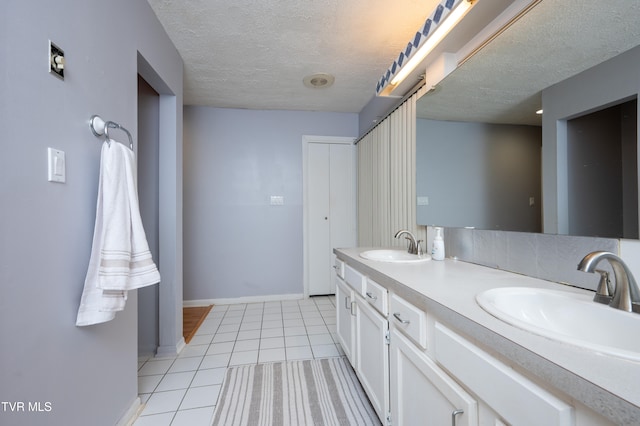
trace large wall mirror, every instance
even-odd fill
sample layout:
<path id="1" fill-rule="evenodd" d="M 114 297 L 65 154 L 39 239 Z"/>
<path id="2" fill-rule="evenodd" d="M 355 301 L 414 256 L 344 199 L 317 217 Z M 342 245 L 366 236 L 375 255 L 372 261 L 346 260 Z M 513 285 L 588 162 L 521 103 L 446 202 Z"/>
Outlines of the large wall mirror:
<path id="1" fill-rule="evenodd" d="M 418 100 L 416 125 L 417 159 L 417 216 L 419 224 L 456 227 L 610 237 L 638 238 L 637 96 L 640 86 L 640 4 L 623 0 L 568 2 L 558 0 L 543 0 Z M 544 114 L 536 114 L 543 107 Z"/>

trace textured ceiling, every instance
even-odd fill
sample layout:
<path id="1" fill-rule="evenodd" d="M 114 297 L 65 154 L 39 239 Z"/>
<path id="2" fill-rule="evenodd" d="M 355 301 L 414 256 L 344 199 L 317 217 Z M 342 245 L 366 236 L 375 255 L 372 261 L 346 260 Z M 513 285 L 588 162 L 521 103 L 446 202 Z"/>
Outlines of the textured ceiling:
<path id="1" fill-rule="evenodd" d="M 244 0 L 148 0 L 185 62 L 184 101 L 186 105 L 206 105 L 218 107 L 264 109 L 314 110 L 358 113 L 374 95 L 377 82 L 440 1 L 436 0 L 270 0 L 251 1 Z M 303 77 L 320 71 L 335 75 L 335 85 L 322 89 L 310 89 L 303 86 Z"/>
<path id="2" fill-rule="evenodd" d="M 234 108 L 311 110 L 358 113 L 373 97 L 377 82 L 438 4 L 438 0 L 292 0 L 232 1 L 210 0 L 148 0 L 185 62 L 184 104 Z M 419 101 L 419 114 L 427 118 L 530 124 L 540 124 L 540 118 L 531 113 L 539 108 L 541 90 L 640 44 L 640 0 L 543 0 L 524 17 L 441 82 L 438 90 Z M 303 77 L 318 72 L 335 74 L 335 85 L 325 89 L 310 89 L 303 86 Z M 503 1 L 508 4 L 511 0 L 477 0 L 482 1 Z"/>

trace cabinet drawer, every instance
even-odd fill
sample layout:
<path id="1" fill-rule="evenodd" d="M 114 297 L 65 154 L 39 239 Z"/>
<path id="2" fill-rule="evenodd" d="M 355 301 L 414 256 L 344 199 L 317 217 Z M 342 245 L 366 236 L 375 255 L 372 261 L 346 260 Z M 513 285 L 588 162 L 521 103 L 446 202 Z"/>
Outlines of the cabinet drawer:
<path id="1" fill-rule="evenodd" d="M 337 276 L 343 279 L 344 279 L 344 262 L 339 259 L 337 257 L 335 258 L 334 267 Z"/>
<path id="2" fill-rule="evenodd" d="M 390 321 L 396 329 L 401 331 L 418 345 L 426 350 L 426 314 L 421 310 L 415 306 L 394 294 L 391 296 L 389 312 L 390 312 Z"/>
<path id="3" fill-rule="evenodd" d="M 548 425 L 553 426 L 567 426 L 574 425 L 574 415 L 572 407 L 469 342 L 440 323 L 435 324 L 435 359 L 462 382 L 468 388 L 510 424 L 528 426 Z"/>
<path id="4" fill-rule="evenodd" d="M 354 269 L 350 266 L 345 264 L 344 267 L 344 278 L 345 282 L 355 290 L 358 294 L 362 295 L 364 294 L 365 280 L 366 282 L 365 276 L 360 273 Z"/>
<path id="5" fill-rule="evenodd" d="M 375 308 L 379 312 L 386 317 L 388 314 L 388 293 L 386 289 L 374 281 L 369 278 L 366 279 L 364 294 L 363 295 L 365 300 Z"/>

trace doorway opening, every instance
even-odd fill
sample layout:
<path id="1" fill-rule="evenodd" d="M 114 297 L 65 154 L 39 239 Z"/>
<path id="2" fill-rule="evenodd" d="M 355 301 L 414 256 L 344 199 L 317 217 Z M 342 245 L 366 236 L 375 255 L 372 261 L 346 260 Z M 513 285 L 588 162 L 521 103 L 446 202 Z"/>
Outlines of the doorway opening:
<path id="1" fill-rule="evenodd" d="M 157 306 L 157 312 L 150 315 L 153 319 L 153 330 L 149 333 L 156 345 L 155 356 L 176 356 L 185 345 L 182 333 L 182 214 L 182 137 L 181 116 L 182 102 L 148 61 L 138 52 L 137 73 L 152 89 L 149 93 L 158 112 L 154 112 L 154 124 L 148 126 L 152 133 L 152 143 L 145 143 L 144 126 L 139 124 L 140 130 L 140 148 L 142 152 L 138 151 L 137 160 L 145 175 L 139 178 L 150 182 L 139 182 L 139 191 L 144 199 L 150 195 L 151 201 L 141 201 L 149 206 L 142 208 L 144 226 L 151 246 L 155 245 L 154 260 L 160 269 L 161 281 L 155 288 L 151 304 Z M 139 334 L 147 334 L 144 330 L 139 330 Z M 144 112 L 144 101 L 140 101 Z"/>
<path id="2" fill-rule="evenodd" d="M 639 239 L 638 210 L 638 178 L 637 97 L 600 110 L 567 120 L 567 151 L 569 235 L 601 237 Z"/>

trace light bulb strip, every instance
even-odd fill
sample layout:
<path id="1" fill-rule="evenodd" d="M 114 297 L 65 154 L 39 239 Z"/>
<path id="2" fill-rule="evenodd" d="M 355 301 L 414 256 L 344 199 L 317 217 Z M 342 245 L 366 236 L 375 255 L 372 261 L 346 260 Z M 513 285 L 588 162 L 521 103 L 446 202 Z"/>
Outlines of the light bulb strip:
<path id="1" fill-rule="evenodd" d="M 403 81 L 427 56 L 442 40 L 460 20 L 471 6 L 467 1 L 463 1 L 455 9 L 450 12 L 433 33 L 420 47 L 410 59 L 399 71 L 389 83 L 395 86 Z"/>
<path id="2" fill-rule="evenodd" d="M 380 94 L 389 84 L 397 85 L 419 65 L 430 52 L 462 18 L 471 7 L 473 2 L 466 0 L 442 0 L 432 13 L 423 26 L 421 31 L 417 32 L 412 42 L 408 43 L 407 48 L 400 54 L 398 58 L 389 68 L 385 74 L 380 80 L 376 88 L 376 94 Z"/>

